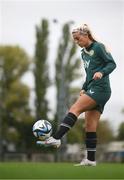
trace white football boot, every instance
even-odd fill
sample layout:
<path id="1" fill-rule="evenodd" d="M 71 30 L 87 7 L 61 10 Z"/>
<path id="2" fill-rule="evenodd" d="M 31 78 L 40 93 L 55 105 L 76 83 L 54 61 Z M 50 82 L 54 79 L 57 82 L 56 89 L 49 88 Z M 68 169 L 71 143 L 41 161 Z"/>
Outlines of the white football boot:
<path id="1" fill-rule="evenodd" d="M 74 166 L 96 166 L 96 161 L 91 161 L 87 159 L 83 159 L 79 164 L 75 164 Z"/>
<path id="2" fill-rule="evenodd" d="M 42 146 L 47 146 L 45 147 L 52 146 L 58 148 L 59 148 L 59 147 L 61 144 L 61 140 L 60 139 L 56 139 L 52 137 L 50 137 L 44 141 L 37 141 L 36 144 Z"/>

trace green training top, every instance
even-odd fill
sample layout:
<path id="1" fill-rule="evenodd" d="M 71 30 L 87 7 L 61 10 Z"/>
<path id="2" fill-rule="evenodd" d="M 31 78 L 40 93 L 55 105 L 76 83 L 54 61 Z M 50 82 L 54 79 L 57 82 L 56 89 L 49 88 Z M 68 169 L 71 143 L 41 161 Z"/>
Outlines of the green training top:
<path id="1" fill-rule="evenodd" d="M 86 91 L 92 87 L 94 87 L 102 91 L 108 92 L 112 92 L 111 91 L 109 79 L 109 75 L 116 67 L 116 63 L 115 63 L 113 58 L 109 51 L 108 52 L 103 44 L 98 42 L 93 42 L 91 45 L 86 48 L 83 48 L 81 51 L 81 55 L 84 63 L 84 67 L 86 72 L 86 80 L 84 84 L 83 85 L 82 89 L 83 89 Z M 102 78 L 97 80 L 93 80 L 93 76 L 95 72 L 100 72 L 104 75 L 103 76 Z"/>

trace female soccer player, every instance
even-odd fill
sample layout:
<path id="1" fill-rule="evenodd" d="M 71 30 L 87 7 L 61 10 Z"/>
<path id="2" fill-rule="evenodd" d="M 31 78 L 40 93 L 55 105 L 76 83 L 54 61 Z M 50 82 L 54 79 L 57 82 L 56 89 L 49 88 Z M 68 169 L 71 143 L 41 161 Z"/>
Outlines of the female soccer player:
<path id="1" fill-rule="evenodd" d="M 81 113 L 85 112 L 85 127 L 86 139 L 85 141 L 87 153 L 87 157 L 81 161 L 79 165 L 85 166 L 86 165 L 92 166 L 96 166 L 95 154 L 96 150 L 97 138 L 96 132 L 99 120 L 102 113 L 103 113 L 104 107 L 106 103 L 109 99 L 111 95 L 111 91 L 109 79 L 109 75 L 116 67 L 116 65 L 110 53 L 106 50 L 105 46 L 101 43 L 96 41 L 93 36 L 89 28 L 85 23 L 82 27 L 73 30 L 72 33 L 73 38 L 76 44 L 77 44 L 82 48 L 81 53 L 82 58 L 84 63 L 84 67 L 86 72 L 86 78 L 85 83 L 84 83 L 79 97 L 75 103 L 71 106 L 68 113 L 60 125 L 59 129 L 55 134 L 53 137 L 51 137 L 44 141 L 38 141 L 37 143 L 42 145 L 53 146 L 59 147 L 61 145 L 61 141 L 60 139 L 67 133 L 69 129 L 73 127 L 78 117 Z"/>

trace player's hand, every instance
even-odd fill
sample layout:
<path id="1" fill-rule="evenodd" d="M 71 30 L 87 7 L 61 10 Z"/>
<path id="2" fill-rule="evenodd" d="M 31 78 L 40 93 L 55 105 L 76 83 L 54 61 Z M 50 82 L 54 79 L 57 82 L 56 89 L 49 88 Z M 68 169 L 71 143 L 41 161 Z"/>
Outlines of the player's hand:
<path id="1" fill-rule="evenodd" d="M 80 92 L 80 96 L 82 96 L 84 94 L 85 90 L 81 90 Z"/>
<path id="2" fill-rule="evenodd" d="M 94 80 L 97 80 L 102 78 L 103 76 L 104 75 L 100 72 L 96 72 L 93 77 Z"/>

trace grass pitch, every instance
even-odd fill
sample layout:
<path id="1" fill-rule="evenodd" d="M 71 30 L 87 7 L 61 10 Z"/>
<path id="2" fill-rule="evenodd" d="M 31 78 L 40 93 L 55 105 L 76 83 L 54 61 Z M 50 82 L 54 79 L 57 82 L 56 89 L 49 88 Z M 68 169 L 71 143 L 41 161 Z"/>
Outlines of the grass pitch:
<path id="1" fill-rule="evenodd" d="M 82 179 L 124 179 L 124 164 L 99 164 L 95 167 L 74 167 L 72 163 L 0 163 L 0 179 L 45 179 L 55 179 L 53 180 L 60 179 L 77 179 L 75 180 Z"/>

